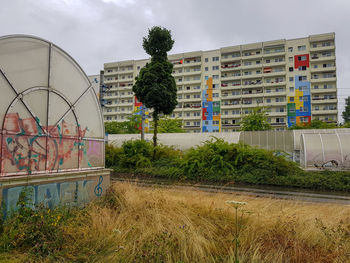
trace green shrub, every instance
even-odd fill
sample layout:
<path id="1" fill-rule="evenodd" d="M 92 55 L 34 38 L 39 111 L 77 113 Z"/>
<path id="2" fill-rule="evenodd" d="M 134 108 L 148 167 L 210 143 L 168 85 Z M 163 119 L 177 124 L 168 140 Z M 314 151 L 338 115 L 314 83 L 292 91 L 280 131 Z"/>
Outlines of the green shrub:
<path id="1" fill-rule="evenodd" d="M 24 252 L 28 252 L 32 256 L 40 258 L 48 256 L 52 256 L 63 248 L 64 241 L 63 228 L 66 221 L 73 216 L 73 210 L 62 207 L 50 209 L 41 205 L 34 208 L 30 202 L 33 193 L 26 189 L 21 192 L 17 205 L 18 210 L 10 213 L 2 225 L 2 231 L 0 235 L 0 250 L 3 252 L 9 251 L 13 249 Z"/>

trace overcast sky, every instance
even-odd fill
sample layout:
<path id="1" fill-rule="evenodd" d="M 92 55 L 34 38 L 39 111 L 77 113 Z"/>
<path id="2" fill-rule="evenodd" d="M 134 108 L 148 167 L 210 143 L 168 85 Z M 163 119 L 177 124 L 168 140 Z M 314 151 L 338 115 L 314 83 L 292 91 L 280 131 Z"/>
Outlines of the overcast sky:
<path id="1" fill-rule="evenodd" d="M 220 47 L 272 40 L 304 37 L 313 34 L 336 32 L 337 73 L 339 94 L 339 110 L 343 111 L 344 97 L 350 95 L 350 0 L 195 0 L 58 0 L 0 0 L 0 35 L 17 34 L 31 34 L 49 40 L 67 51 L 82 67 L 88 75 L 97 74 L 103 67 L 103 63 L 122 60 L 147 58 L 142 46 L 142 37 L 147 35 L 147 29 L 155 25 L 160 25 L 170 29 L 175 40 L 175 44 L 171 53 L 179 53 L 200 50 L 216 49 Z"/>

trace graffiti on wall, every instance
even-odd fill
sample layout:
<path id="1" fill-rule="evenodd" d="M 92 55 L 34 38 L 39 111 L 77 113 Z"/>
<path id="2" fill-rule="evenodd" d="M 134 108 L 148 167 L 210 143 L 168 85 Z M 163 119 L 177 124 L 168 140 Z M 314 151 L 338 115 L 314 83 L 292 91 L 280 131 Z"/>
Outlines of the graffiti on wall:
<path id="1" fill-rule="evenodd" d="M 2 198 L 4 207 L 4 211 L 6 214 L 17 209 L 17 204 L 21 191 L 27 191 L 29 200 L 28 205 L 33 208 L 39 204 L 41 204 L 51 209 L 60 205 L 80 205 L 85 204 L 97 197 L 101 196 L 106 186 L 103 183 L 103 177 L 101 176 L 96 179 L 88 180 L 69 181 L 27 186 L 18 186 L 2 190 Z"/>
<path id="2" fill-rule="evenodd" d="M 78 125 L 65 122 L 64 120 L 59 124 L 55 126 L 39 126 L 40 120 L 32 118 L 20 118 L 18 113 L 10 113 L 6 115 L 4 123 L 4 131 L 7 131 L 3 135 L 2 140 L 1 157 L 2 155 L 1 170 L 2 174 L 22 172 L 28 174 L 41 171 L 58 171 L 68 169 L 72 169 L 96 167 L 104 166 L 103 141 L 90 140 L 84 139 L 85 133 L 87 129 L 81 129 Z"/>

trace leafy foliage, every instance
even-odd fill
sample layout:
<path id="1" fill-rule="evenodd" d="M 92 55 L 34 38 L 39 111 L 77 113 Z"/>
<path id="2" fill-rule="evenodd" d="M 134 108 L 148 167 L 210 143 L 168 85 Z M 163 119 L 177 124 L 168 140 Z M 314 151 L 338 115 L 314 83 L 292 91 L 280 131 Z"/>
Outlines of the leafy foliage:
<path id="1" fill-rule="evenodd" d="M 304 123 L 296 124 L 292 126 L 289 128 L 290 130 L 299 129 L 328 129 L 337 128 L 337 125 L 333 123 L 330 123 L 324 122 L 320 120 L 313 120 L 309 123 Z"/>
<path id="2" fill-rule="evenodd" d="M 257 107 L 252 110 L 252 112 L 244 116 L 243 117 L 241 123 L 241 130 L 244 131 L 256 131 L 271 130 L 271 125 L 267 122 L 268 116 L 265 110 L 261 107 Z"/>
<path id="3" fill-rule="evenodd" d="M 135 134 L 140 132 L 139 127 L 141 123 L 141 116 L 135 115 L 133 115 L 127 118 L 129 120 L 122 122 L 114 122 L 116 121 L 110 122 L 106 122 L 105 125 L 105 132 L 109 134 Z"/>
<path id="4" fill-rule="evenodd" d="M 177 100 L 176 93 L 177 93 L 176 84 L 172 73 L 173 65 L 167 60 L 167 52 L 172 48 L 174 41 L 171 36 L 171 32 L 165 28 L 157 27 L 153 27 L 149 32 L 148 36 L 143 39 L 143 46 L 145 50 L 151 57 L 151 62 L 146 64 L 141 70 L 139 74 L 135 79 L 136 81 L 133 90 L 138 100 L 144 104 L 148 108 L 153 110 L 154 132 L 153 143 L 156 147 L 157 143 L 158 121 L 160 113 L 169 114 L 173 112 L 177 104 Z"/>
<path id="5" fill-rule="evenodd" d="M 64 224 L 74 215 L 74 209 L 70 209 L 63 207 L 56 208 L 52 210 L 42 205 L 40 205 L 34 208 L 31 203 L 33 192 L 32 194 L 31 188 L 24 188 L 24 191 L 21 192 L 17 203 L 18 210 L 11 213 L 2 225 L 2 231 L 0 235 L 0 246 L 1 252 L 17 249 L 23 252 L 28 252 L 32 257 L 39 258 L 51 256 L 57 252 L 63 249 L 64 242 L 63 229 Z"/>
<path id="6" fill-rule="evenodd" d="M 349 97 L 345 99 L 345 108 L 343 112 L 342 111 L 342 116 L 344 120 L 345 123 L 349 123 L 350 121 L 350 97 Z"/>
<path id="7" fill-rule="evenodd" d="M 230 144 L 220 139 L 213 139 L 202 144 L 202 145 L 192 148 L 185 152 L 180 151 L 168 146 L 160 145 L 153 147 L 149 142 L 131 141 L 125 142 L 122 147 L 112 147 L 107 151 L 114 151 L 119 157 L 113 162 L 107 159 L 114 154 L 106 154 L 106 164 L 111 164 L 116 172 L 128 172 L 144 174 L 167 179 L 226 183 L 231 182 L 260 185 L 268 185 L 303 188 L 326 190 L 350 191 L 350 172 L 337 172 L 327 171 L 311 172 L 302 170 L 297 164 L 289 160 L 282 153 L 257 148 L 242 144 Z"/>
<path id="8" fill-rule="evenodd" d="M 174 118 L 176 119 L 171 119 L 167 117 L 162 117 L 164 118 L 160 118 L 158 124 L 158 131 L 161 133 L 184 133 L 185 131 L 182 127 L 182 120 L 180 119 Z"/>

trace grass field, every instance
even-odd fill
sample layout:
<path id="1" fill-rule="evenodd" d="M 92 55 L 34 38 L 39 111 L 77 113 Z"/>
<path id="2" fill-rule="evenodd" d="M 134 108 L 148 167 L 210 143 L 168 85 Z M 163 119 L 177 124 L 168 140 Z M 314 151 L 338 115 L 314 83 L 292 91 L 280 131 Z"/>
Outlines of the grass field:
<path id="1" fill-rule="evenodd" d="M 93 203 L 62 227 L 65 241 L 63 247 L 51 257 L 42 258 L 42 261 L 77 262 L 234 262 L 234 242 L 235 224 L 234 209 L 226 204 L 225 200 L 233 200 L 247 202 L 239 211 L 240 243 L 239 256 L 241 262 L 350 262 L 350 206 L 329 204 L 306 203 L 266 198 L 257 198 L 240 195 L 213 193 L 195 191 L 149 188 L 140 188 L 128 183 L 115 183 L 102 203 Z M 12 251 L 18 262 L 29 262 L 24 252 Z M 11 263 L 11 255 L 3 254 L 0 258 Z"/>

